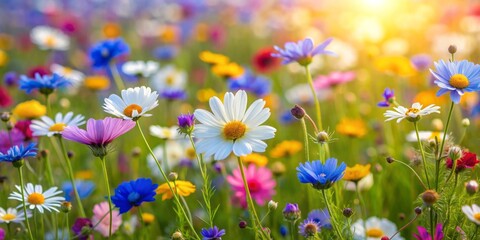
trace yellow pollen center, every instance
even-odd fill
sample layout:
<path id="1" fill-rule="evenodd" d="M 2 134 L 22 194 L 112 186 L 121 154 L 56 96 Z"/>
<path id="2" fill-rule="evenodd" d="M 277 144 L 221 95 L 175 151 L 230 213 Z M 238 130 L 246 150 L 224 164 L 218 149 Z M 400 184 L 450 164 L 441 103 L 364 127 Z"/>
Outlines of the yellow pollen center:
<path id="1" fill-rule="evenodd" d="M 64 66 L 64 70 L 63 68 L 65 74 L 67 75 L 72 73 L 73 71 L 73 69 L 65 67 Z"/>
<path id="2" fill-rule="evenodd" d="M 61 123 L 56 123 L 52 125 L 49 129 L 49 131 L 54 132 L 61 132 L 65 129 L 66 125 L 67 124 Z"/>
<path id="3" fill-rule="evenodd" d="M 54 46 L 56 42 L 55 38 L 51 36 L 47 36 L 45 40 L 45 45 L 49 47 L 53 47 Z"/>
<path id="4" fill-rule="evenodd" d="M 10 221 L 15 219 L 16 217 L 16 215 L 9 213 L 5 214 L 3 217 L 2 215 L 2 220 L 6 221 Z"/>
<path id="5" fill-rule="evenodd" d="M 44 198 L 43 194 L 34 192 L 35 193 L 30 194 L 28 197 L 27 201 L 31 204 L 36 205 L 40 205 L 44 203 L 45 202 L 45 198 Z"/>
<path id="6" fill-rule="evenodd" d="M 130 117 L 132 117 L 133 111 L 136 110 L 139 115 L 142 111 L 142 107 L 138 105 L 134 104 L 132 104 L 128 106 L 124 109 L 123 113 L 127 116 Z"/>
<path id="7" fill-rule="evenodd" d="M 463 89 L 469 86 L 469 81 L 467 77 L 465 75 L 461 74 L 456 74 L 452 76 L 451 77 L 449 81 L 450 85 L 454 87 L 459 89 Z"/>
<path id="8" fill-rule="evenodd" d="M 384 234 L 382 230 L 378 228 L 371 228 L 369 229 L 368 229 L 366 233 L 367 237 L 379 238 L 383 236 Z"/>
<path id="9" fill-rule="evenodd" d="M 175 80 L 173 75 L 169 75 L 166 79 L 165 82 L 166 80 L 166 84 L 170 86 L 174 84 Z"/>
<path id="10" fill-rule="evenodd" d="M 245 133 L 247 128 L 245 124 L 240 121 L 233 121 L 226 124 L 223 129 L 223 134 L 226 139 L 231 140 L 235 140 L 241 138 Z"/>
<path id="11" fill-rule="evenodd" d="M 407 112 L 405 113 L 408 117 L 410 113 L 411 113 L 415 114 L 419 112 L 419 109 L 413 108 L 409 108 Z"/>
<path id="12" fill-rule="evenodd" d="M 472 216 L 477 220 L 480 221 L 480 213 L 477 213 Z"/>

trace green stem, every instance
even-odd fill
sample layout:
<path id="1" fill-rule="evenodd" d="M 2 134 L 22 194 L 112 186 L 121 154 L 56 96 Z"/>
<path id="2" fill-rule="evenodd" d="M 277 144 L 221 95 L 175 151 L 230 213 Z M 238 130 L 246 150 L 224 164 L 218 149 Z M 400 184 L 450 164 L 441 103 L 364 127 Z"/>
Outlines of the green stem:
<path id="1" fill-rule="evenodd" d="M 110 187 L 107 170 L 106 165 L 105 157 L 103 156 L 104 157 L 100 157 L 101 162 L 103 171 L 104 179 L 105 177 L 105 182 L 107 190 L 109 207 L 110 210 L 109 215 L 109 238 L 111 237 L 112 233 L 112 224 L 113 218 L 111 208 L 112 210 L 112 203 L 111 196 Z"/>
<path id="2" fill-rule="evenodd" d="M 49 96 L 49 94 L 46 94 L 45 97 L 46 108 L 47 110 L 46 114 L 48 117 L 48 114 L 51 114 L 51 106 Z"/>
<path id="3" fill-rule="evenodd" d="M 152 157 L 155 161 L 157 166 L 165 180 L 172 193 L 177 204 L 185 218 L 186 219 L 188 219 L 188 217 L 178 197 L 178 196 L 174 190 L 165 172 L 161 166 L 159 161 L 155 155 L 148 142 L 145 136 L 138 120 L 137 120 L 136 124 L 138 128 L 143 140 L 146 145 L 148 150 Z M 190 228 L 192 232 L 196 239 L 200 239 L 200 238 L 196 232 L 191 221 L 187 221 Z"/>
<path id="4" fill-rule="evenodd" d="M 48 155 L 44 157 L 44 159 L 47 171 L 47 174 L 46 174 L 48 182 L 50 185 L 51 186 L 55 185 L 54 184 L 53 175 L 53 173 L 49 157 Z"/>
<path id="5" fill-rule="evenodd" d="M 30 240 L 34 240 L 30 226 L 29 221 L 27 217 L 27 210 L 25 200 L 25 195 L 24 191 L 25 187 L 24 183 L 22 170 L 22 166 L 21 165 L 18 169 L 20 180 L 22 200 L 22 202 L 26 225 L 27 225 L 27 228 L 29 235 Z M 23 161 L 22 159 L 21 161 Z"/>
<path id="6" fill-rule="evenodd" d="M 355 185 L 357 196 L 359 200 L 360 207 L 362 215 L 362 219 L 366 219 L 367 219 L 367 215 L 364 201 L 361 195 L 359 185 L 358 187 L 358 182 L 355 182 Z M 366 227 L 366 222 L 365 220 L 363 221 L 364 227 L 364 229 L 368 229 Z"/>
<path id="7" fill-rule="evenodd" d="M 394 162 L 397 162 L 405 166 L 411 170 L 416 176 L 419 181 L 426 191 L 427 190 L 428 190 L 427 186 L 424 183 L 421 178 L 415 170 L 409 165 L 401 161 L 393 159 Z"/>
<path id="8" fill-rule="evenodd" d="M 476 237 L 479 227 L 477 224 L 474 232 L 471 238 L 469 239 L 477 239 L 474 237 Z"/>
<path id="9" fill-rule="evenodd" d="M 423 168 L 424 168 L 424 172 L 426 179 L 428 188 L 430 188 L 430 184 L 427 170 L 426 159 L 425 154 L 421 140 L 419 136 L 419 134 L 417 122 L 414 122 L 414 126 L 416 134 L 417 139 L 419 146 L 422 158 Z"/>
<path id="10" fill-rule="evenodd" d="M 317 123 L 320 130 L 322 130 L 323 129 L 322 124 L 321 112 L 320 105 L 315 89 L 313 83 L 312 77 L 308 66 L 305 66 L 306 75 L 308 84 L 309 84 L 312 94 L 316 110 Z"/>
<path id="11" fill-rule="evenodd" d="M 341 231 L 339 230 L 336 221 L 335 223 L 334 215 L 335 215 L 333 211 L 332 211 L 326 194 L 325 189 L 322 189 L 321 191 L 328 211 L 331 217 L 331 223 L 336 233 L 340 239 L 343 239 L 343 235 Z"/>
<path id="12" fill-rule="evenodd" d="M 240 157 L 237 157 L 237 159 L 241 174 L 246 194 L 247 199 L 247 203 L 250 210 L 250 214 L 252 215 L 252 221 L 254 225 L 255 233 L 260 232 L 262 239 L 270 239 L 267 234 L 263 231 L 263 228 L 258 216 L 256 212 L 255 206 L 252 198 L 250 192 L 246 178 L 244 170 L 243 162 Z"/>
<path id="13" fill-rule="evenodd" d="M 69 219 L 68 212 L 64 215 L 66 215 L 66 224 L 67 234 L 65 234 L 69 237 L 67 238 L 70 238 L 70 228 Z M 62 235 L 62 237 L 66 237 L 64 236 Z"/>
<path id="14" fill-rule="evenodd" d="M 62 153 L 65 161 L 67 165 L 68 173 L 71 182 L 75 197 L 80 213 L 80 217 L 85 218 L 86 216 L 82 202 L 77 189 L 74 177 L 73 169 L 71 163 L 70 158 L 68 157 L 64 143 L 63 143 L 61 135 L 57 135 L 58 140 L 60 144 Z"/>
<path id="15" fill-rule="evenodd" d="M 34 224 L 35 232 L 35 238 L 38 238 L 39 236 L 39 230 L 37 222 L 38 222 L 37 217 L 37 211 L 34 210 L 33 213 Z"/>
<path id="16" fill-rule="evenodd" d="M 301 122 L 304 133 L 305 150 L 306 160 L 309 161 L 310 161 L 309 154 L 309 143 L 307 127 L 305 121 L 302 117 Z"/>
<path id="17" fill-rule="evenodd" d="M 290 232 L 291 240 L 294 240 L 295 238 L 295 221 L 291 221 L 289 222 Z"/>
<path id="18" fill-rule="evenodd" d="M 444 131 L 444 133 L 440 149 L 438 152 L 436 167 L 436 177 L 435 175 L 436 180 L 435 183 L 436 181 L 435 189 L 438 190 L 439 176 L 439 163 L 442 158 L 445 142 L 448 131 L 449 126 L 454 106 L 454 102 L 452 100 L 448 115 L 447 120 Z"/>
<path id="19" fill-rule="evenodd" d="M 117 68 L 113 62 L 110 64 L 110 68 L 111 70 L 112 76 L 119 91 L 120 93 L 124 88 L 125 90 L 125 86 L 122 79 L 121 78 L 118 72 Z"/>

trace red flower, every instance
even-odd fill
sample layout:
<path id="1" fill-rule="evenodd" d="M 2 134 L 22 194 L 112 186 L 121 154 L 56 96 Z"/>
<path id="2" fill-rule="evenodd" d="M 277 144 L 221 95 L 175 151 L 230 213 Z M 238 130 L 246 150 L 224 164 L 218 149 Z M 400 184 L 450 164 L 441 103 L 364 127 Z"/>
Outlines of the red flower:
<path id="1" fill-rule="evenodd" d="M 20 120 L 19 122 L 18 120 L 14 127 L 16 129 L 20 130 L 23 134 L 25 136 L 24 141 L 28 141 L 32 139 L 33 138 L 32 131 L 30 128 L 31 122 L 31 120 Z"/>
<path id="2" fill-rule="evenodd" d="M 457 160 L 456 165 L 456 173 L 458 173 L 466 169 L 467 168 L 473 169 L 477 163 L 478 164 L 480 162 L 477 158 L 477 154 L 465 151 L 464 150 L 463 156 L 459 159 Z M 446 166 L 448 169 L 452 169 L 452 159 L 448 158 L 447 158 L 446 162 Z"/>
<path id="3" fill-rule="evenodd" d="M 46 75 L 50 75 L 51 73 L 51 72 L 47 67 L 43 66 L 35 66 L 37 67 L 33 67 L 29 69 L 28 68 L 27 75 L 30 78 L 35 78 L 35 74 L 37 73 L 41 75 L 42 76 Z"/>
<path id="4" fill-rule="evenodd" d="M 252 60 L 252 64 L 255 70 L 261 73 L 266 73 L 271 71 L 279 67 L 281 63 L 281 59 L 280 58 L 272 57 L 271 54 L 275 52 L 273 48 L 269 47 L 270 48 L 264 48 L 259 50 L 254 56 Z"/>
<path id="5" fill-rule="evenodd" d="M 0 87 L 0 107 L 5 108 L 10 106 L 13 102 L 12 98 L 8 92 L 8 90 L 1 86 Z"/>

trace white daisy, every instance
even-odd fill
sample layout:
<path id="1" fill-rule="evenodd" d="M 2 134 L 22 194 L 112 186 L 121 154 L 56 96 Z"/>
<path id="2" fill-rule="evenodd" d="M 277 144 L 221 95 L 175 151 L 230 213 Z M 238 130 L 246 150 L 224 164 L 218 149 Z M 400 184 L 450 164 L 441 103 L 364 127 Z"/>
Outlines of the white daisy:
<path id="1" fill-rule="evenodd" d="M 413 122 L 417 121 L 423 116 L 428 115 L 432 113 L 440 113 L 439 109 L 441 108 L 432 104 L 422 109 L 423 105 L 417 102 L 413 104 L 411 108 L 406 108 L 402 106 L 394 107 L 395 111 L 391 110 L 387 110 L 384 114 L 384 115 L 387 119 L 386 121 L 397 119 L 397 123 L 398 123 L 404 119 L 406 119 L 409 121 Z"/>
<path id="2" fill-rule="evenodd" d="M 156 157 L 163 165 L 167 169 L 172 169 L 179 165 L 182 161 L 187 159 L 192 160 L 196 158 L 191 156 L 191 152 L 194 152 L 189 141 L 185 140 L 185 141 L 166 141 L 167 156 L 166 161 L 167 162 L 163 161 L 164 157 L 163 146 L 158 146 L 153 149 L 154 154 Z M 147 161 L 148 165 L 151 170 L 153 175 L 157 177 L 161 177 L 162 176 L 158 168 L 154 159 L 151 155 L 147 155 Z"/>
<path id="3" fill-rule="evenodd" d="M 121 91 L 121 98 L 115 94 L 110 95 L 108 98 L 105 98 L 105 102 L 103 107 L 106 112 L 121 118 L 125 119 L 136 120 L 143 116 L 151 116 L 151 114 L 145 114 L 150 110 L 158 106 L 158 95 L 156 91 L 152 91 L 149 87 L 142 86 L 142 87 L 129 88 Z"/>
<path id="4" fill-rule="evenodd" d="M 33 120 L 30 126 L 33 136 L 46 136 L 50 137 L 56 134 L 61 134 L 65 128 L 65 127 L 70 126 L 79 126 L 85 123 L 83 115 L 77 115 L 73 118 L 73 112 L 69 112 L 63 116 L 63 113 L 57 113 L 54 120 L 47 116 L 42 116 L 40 120 Z"/>
<path id="5" fill-rule="evenodd" d="M 57 196 L 62 194 L 62 191 L 57 191 L 58 187 L 53 187 L 44 192 L 41 185 L 35 185 L 35 187 L 32 183 L 28 183 L 24 189 L 25 199 L 22 198 L 21 190 L 20 186 L 16 185 L 18 192 L 12 192 L 8 198 L 9 199 L 21 201 L 25 203 L 27 207 L 31 210 L 37 208 L 40 213 L 44 213 L 44 210 L 51 211 L 59 212 L 58 208 L 61 206 L 61 202 L 66 200 L 63 196 Z"/>
<path id="6" fill-rule="evenodd" d="M 82 84 L 85 77 L 85 76 L 82 72 L 57 64 L 52 64 L 50 67 L 51 71 L 68 80 L 72 85 L 72 86 L 76 88 Z"/>
<path id="7" fill-rule="evenodd" d="M 351 227 L 351 229 L 354 235 L 353 239 L 358 240 L 380 240 L 384 236 L 390 237 L 397 232 L 397 228 L 395 224 L 387 219 L 383 218 L 382 219 L 375 217 L 371 217 L 365 222 L 361 219 L 357 220 Z M 405 239 L 398 234 L 391 240 L 402 240 Z"/>
<path id="8" fill-rule="evenodd" d="M 151 84 L 154 89 L 161 91 L 168 89 L 184 89 L 187 81 L 187 76 L 185 71 L 177 70 L 173 65 L 169 65 L 162 68 L 155 74 L 151 78 Z"/>
<path id="9" fill-rule="evenodd" d="M 122 66 L 122 70 L 125 74 L 134 76 L 145 77 L 149 77 L 153 74 L 158 71 L 159 67 L 159 63 L 152 61 L 131 61 L 124 63 Z"/>
<path id="10" fill-rule="evenodd" d="M 419 136 L 420 140 L 425 141 L 431 140 L 435 140 L 436 137 L 440 143 L 443 139 L 444 134 L 442 132 L 426 131 L 419 131 Z M 415 131 L 411 131 L 411 132 L 407 134 L 406 139 L 409 142 L 417 142 L 417 138 L 416 133 Z M 447 134 L 446 139 L 450 138 L 449 137 Z"/>
<path id="11" fill-rule="evenodd" d="M 23 210 L 21 211 L 17 211 L 17 209 L 13 208 L 9 208 L 5 211 L 4 209 L 0 207 L 0 223 L 7 223 L 7 224 L 11 222 L 16 223 L 20 223 L 24 221 L 25 220 L 25 216 Z M 30 218 L 31 216 L 31 212 L 29 211 L 27 211 L 27 218 Z"/>
<path id="12" fill-rule="evenodd" d="M 475 223 L 475 224 L 480 225 L 480 208 L 478 205 L 474 204 L 470 206 L 468 205 L 462 206 L 462 210 L 465 215 L 466 215 L 468 219 Z"/>
<path id="13" fill-rule="evenodd" d="M 170 139 L 175 139 L 179 138 L 178 130 L 178 126 L 166 127 L 162 127 L 157 125 L 153 125 L 149 127 L 150 131 L 150 134 L 153 136 L 163 139 L 172 140 Z"/>
<path id="14" fill-rule="evenodd" d="M 264 152 L 267 146 L 262 140 L 270 139 L 274 137 L 276 129 L 270 126 L 260 125 L 266 121 L 270 115 L 270 108 L 264 108 L 266 102 L 262 99 L 257 99 L 247 110 L 247 95 L 245 91 L 241 90 L 234 94 L 228 91 L 224 97 L 224 103 L 217 97 L 210 98 L 209 104 L 213 114 L 203 109 L 197 109 L 194 113 L 195 118 L 202 124 L 195 125 L 194 134 L 198 140 L 196 144 L 198 153 L 204 153 L 206 157 L 213 156 L 215 160 L 221 160 L 227 158 L 232 151 L 237 156 L 243 156 L 255 152 Z"/>
<path id="15" fill-rule="evenodd" d="M 373 174 L 371 173 L 369 174 L 357 182 L 360 191 L 363 191 L 368 190 L 373 186 L 374 182 Z M 357 186 L 355 185 L 357 184 L 351 181 L 344 181 L 344 186 L 347 191 L 356 191 Z"/>
<path id="16" fill-rule="evenodd" d="M 68 50 L 70 44 L 70 40 L 68 36 L 59 30 L 57 29 L 46 26 L 38 26 L 31 29 L 30 36 L 31 40 L 34 44 L 38 45 L 40 49 L 47 50 L 59 50 L 63 51 Z"/>

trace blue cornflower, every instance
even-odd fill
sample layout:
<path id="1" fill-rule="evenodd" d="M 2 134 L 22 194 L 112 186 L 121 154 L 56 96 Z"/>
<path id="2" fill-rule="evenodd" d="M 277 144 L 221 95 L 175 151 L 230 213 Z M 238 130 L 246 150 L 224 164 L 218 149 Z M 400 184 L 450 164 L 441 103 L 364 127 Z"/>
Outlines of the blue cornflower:
<path id="1" fill-rule="evenodd" d="M 441 89 L 437 93 L 437 97 L 450 91 L 450 97 L 454 103 L 459 103 L 461 96 L 466 92 L 472 92 L 480 90 L 480 65 L 475 64 L 466 60 L 459 61 L 447 62 L 442 60 L 434 63 L 436 71 L 430 70 L 435 79 L 434 83 L 438 85 Z"/>
<path id="2" fill-rule="evenodd" d="M 129 46 L 127 44 L 122 38 L 117 38 L 115 39 L 111 39 L 102 41 L 94 45 L 90 50 L 89 55 L 92 62 L 92 66 L 95 68 L 101 68 L 108 67 L 111 61 L 115 58 L 122 55 L 127 54 L 130 52 Z"/>
<path id="3" fill-rule="evenodd" d="M 201 231 L 201 235 L 203 236 L 202 240 L 221 240 L 221 237 L 226 234 L 224 229 L 218 229 L 217 225 L 212 228 L 207 229 L 203 228 Z"/>
<path id="4" fill-rule="evenodd" d="M 385 100 L 378 103 L 377 106 L 382 107 L 388 107 L 395 102 L 395 98 L 394 91 L 388 88 L 386 88 L 383 93 L 383 96 Z"/>
<path id="5" fill-rule="evenodd" d="M 284 237 L 288 234 L 288 229 L 285 225 L 281 225 L 279 231 L 280 229 L 280 234 L 283 238 Z"/>
<path id="6" fill-rule="evenodd" d="M 299 225 L 299 233 L 303 236 L 307 238 L 315 236 L 316 234 L 320 232 L 320 229 L 321 227 L 318 222 L 314 221 L 313 219 L 307 218 Z"/>
<path id="7" fill-rule="evenodd" d="M 309 65 L 312 61 L 312 58 L 316 55 L 322 54 L 335 55 L 335 53 L 324 49 L 332 42 L 333 38 L 328 39 L 316 47 L 314 49 L 314 44 L 312 38 L 307 38 L 296 43 L 292 42 L 287 42 L 284 47 L 286 49 L 282 49 L 278 46 L 274 46 L 274 49 L 279 52 L 271 54 L 274 57 L 283 58 L 282 64 L 286 64 L 297 61 L 300 65 L 305 66 Z"/>
<path id="8" fill-rule="evenodd" d="M 343 176 L 347 165 L 343 161 L 337 168 L 337 159 L 333 158 L 327 159 L 325 164 L 318 160 L 311 162 L 307 162 L 304 164 L 300 163 L 300 165 L 296 168 L 297 172 L 297 176 L 301 183 L 310 183 L 316 189 L 327 189 L 331 187 L 334 183 L 340 180 Z"/>
<path id="9" fill-rule="evenodd" d="M 271 85 L 270 80 L 264 77 L 254 75 L 250 70 L 246 70 L 244 74 L 237 78 L 230 78 L 228 82 L 228 86 L 231 91 L 243 90 L 254 93 L 258 97 L 262 97 L 268 94 L 271 90 Z"/>
<path id="10" fill-rule="evenodd" d="M 115 190 L 115 195 L 111 197 L 112 201 L 115 206 L 119 208 L 120 214 L 127 212 L 133 207 L 139 206 L 144 202 L 151 202 L 155 201 L 155 197 L 158 184 L 153 184 L 151 179 L 145 178 L 140 178 L 134 181 L 124 182 L 118 186 Z"/>
<path id="11" fill-rule="evenodd" d="M 80 199 L 83 199 L 87 197 L 92 193 L 95 188 L 95 183 L 91 181 L 87 181 L 77 180 L 75 183 Z M 65 194 L 65 197 L 64 195 L 66 201 L 71 201 L 71 200 L 74 195 L 73 187 L 71 182 L 66 182 L 62 184 L 62 189 Z"/>
<path id="12" fill-rule="evenodd" d="M 326 209 L 320 210 L 316 209 L 318 210 L 313 210 L 309 213 L 307 218 L 312 220 L 318 223 L 319 226 L 323 228 L 331 229 L 332 227 L 330 220 L 330 216 L 328 210 Z"/>
<path id="13" fill-rule="evenodd" d="M 46 75 L 42 76 L 36 72 L 34 80 L 22 75 L 19 84 L 20 82 L 20 89 L 25 90 L 27 94 L 31 93 L 34 90 L 39 90 L 40 93 L 47 95 L 51 93 L 56 89 L 62 87 L 66 87 L 72 84 L 68 80 L 54 73 L 53 75 Z"/>
<path id="14" fill-rule="evenodd" d="M 160 93 L 160 97 L 164 99 L 173 101 L 174 100 L 182 100 L 186 99 L 187 95 L 185 91 L 181 89 L 165 89 Z"/>
<path id="15" fill-rule="evenodd" d="M 14 163 L 28 157 L 34 157 L 38 154 L 37 153 L 36 143 L 32 142 L 32 143 L 25 147 L 22 143 L 21 145 L 16 145 L 7 150 L 7 151 L 6 155 L 0 152 L 0 162 L 4 161 L 6 162 L 10 162 Z"/>
<path id="16" fill-rule="evenodd" d="M 157 59 L 167 61 L 174 59 L 177 56 L 178 52 L 178 48 L 172 45 L 164 45 L 166 46 L 161 46 L 154 49 L 153 54 Z"/>

